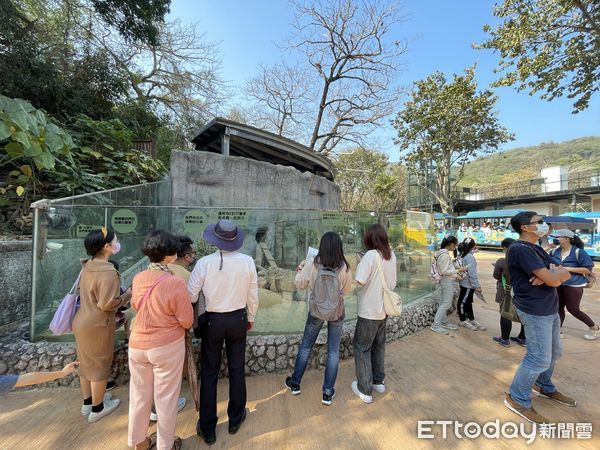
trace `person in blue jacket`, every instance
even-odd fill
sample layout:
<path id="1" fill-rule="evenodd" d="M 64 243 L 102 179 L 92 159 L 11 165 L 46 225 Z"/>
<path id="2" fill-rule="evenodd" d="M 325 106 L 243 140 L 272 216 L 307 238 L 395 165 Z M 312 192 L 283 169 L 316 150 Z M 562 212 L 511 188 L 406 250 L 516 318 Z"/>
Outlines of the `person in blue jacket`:
<path id="1" fill-rule="evenodd" d="M 478 250 L 475 240 L 471 238 L 465 238 L 458 248 L 460 261 L 462 262 L 462 266 L 467 268 L 467 275 L 459 281 L 460 291 L 457 306 L 457 310 L 459 317 L 459 321 L 458 325 L 474 331 L 480 330 L 484 332 L 487 328 L 475 320 L 473 309 L 473 297 L 475 293 L 481 293 L 482 290 L 477 271 L 477 262 L 474 255 Z"/>
<path id="2" fill-rule="evenodd" d="M 558 288 L 560 322 L 561 326 L 561 337 L 563 337 L 562 327 L 565 317 L 565 309 L 576 318 L 584 323 L 589 327 L 589 331 L 583 336 L 590 341 L 600 338 L 600 328 L 587 314 L 580 309 L 580 305 L 583 294 L 583 288 L 588 284 L 594 265 L 590 256 L 585 252 L 582 240 L 568 229 L 561 229 L 553 232 L 552 237 L 556 239 L 558 247 L 550 251 L 550 256 L 553 263 L 561 266 L 571 273 L 571 278 L 561 284 Z"/>

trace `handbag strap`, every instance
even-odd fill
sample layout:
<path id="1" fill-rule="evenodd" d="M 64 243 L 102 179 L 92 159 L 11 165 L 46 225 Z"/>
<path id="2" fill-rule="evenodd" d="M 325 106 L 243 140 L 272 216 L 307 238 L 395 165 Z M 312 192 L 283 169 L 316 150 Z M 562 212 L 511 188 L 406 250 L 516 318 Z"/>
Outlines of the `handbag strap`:
<path id="1" fill-rule="evenodd" d="M 168 273 L 166 274 L 165 274 L 156 281 L 147 291 L 144 295 L 141 301 L 137 311 L 140 312 L 145 303 L 149 297 L 153 289 L 160 283 L 171 276 L 172 275 Z"/>
<path id="2" fill-rule="evenodd" d="M 387 291 L 389 291 L 389 289 L 387 286 L 385 278 L 383 273 L 382 260 L 381 256 L 377 250 L 377 255 L 376 259 L 378 268 L 378 270 L 382 284 L 382 288 Z"/>
<path id="3" fill-rule="evenodd" d="M 504 286 L 505 290 L 511 289 L 511 279 L 509 269 L 509 259 L 510 245 L 506 250 L 505 260 L 505 264 L 503 270 L 503 274 L 505 282 Z"/>
<path id="4" fill-rule="evenodd" d="M 76 280 L 74 284 L 69 292 L 69 294 L 75 294 L 77 290 L 79 287 L 81 278 L 83 271 L 83 269 L 81 269 Z"/>

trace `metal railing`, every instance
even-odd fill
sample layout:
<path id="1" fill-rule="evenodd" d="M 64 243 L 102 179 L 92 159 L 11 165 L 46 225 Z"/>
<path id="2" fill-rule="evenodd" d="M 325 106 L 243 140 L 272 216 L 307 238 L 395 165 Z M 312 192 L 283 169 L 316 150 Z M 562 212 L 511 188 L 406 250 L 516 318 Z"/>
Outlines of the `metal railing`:
<path id="1" fill-rule="evenodd" d="M 480 188 L 459 187 L 454 192 L 452 197 L 456 200 L 470 200 L 474 201 L 481 200 L 502 199 L 520 197 L 552 195 L 557 193 L 572 192 L 576 192 L 584 189 L 595 188 L 600 192 L 600 170 L 591 170 L 572 173 L 566 176 L 560 177 L 560 180 L 550 181 L 546 178 L 522 179 L 518 179 L 512 182 L 493 185 L 488 187 Z"/>

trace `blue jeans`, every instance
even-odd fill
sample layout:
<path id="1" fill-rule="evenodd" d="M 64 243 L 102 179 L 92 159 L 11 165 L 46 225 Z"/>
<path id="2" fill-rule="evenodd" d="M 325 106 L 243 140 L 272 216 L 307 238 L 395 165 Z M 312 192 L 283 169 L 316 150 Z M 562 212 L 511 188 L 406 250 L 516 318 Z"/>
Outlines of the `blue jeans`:
<path id="1" fill-rule="evenodd" d="M 343 319 L 336 321 L 327 321 L 327 343 L 328 349 L 323 388 L 323 392 L 328 395 L 334 394 L 334 387 L 338 372 L 340 344 L 343 327 Z M 292 377 L 291 384 L 300 385 L 301 380 L 309 360 L 309 356 L 317 338 L 324 321 L 316 318 L 308 314 L 303 336 L 295 363 L 295 368 Z"/>
<path id="2" fill-rule="evenodd" d="M 516 372 L 509 391 L 512 399 L 525 408 L 531 408 L 531 391 L 534 384 L 538 385 L 545 393 L 552 393 L 557 390 L 551 380 L 556 360 L 560 358 L 562 351 L 562 347 L 560 339 L 560 319 L 558 313 L 547 316 L 538 316 L 525 313 L 517 308 L 517 313 L 524 327 L 527 340 L 527 348 L 526 353 Z"/>

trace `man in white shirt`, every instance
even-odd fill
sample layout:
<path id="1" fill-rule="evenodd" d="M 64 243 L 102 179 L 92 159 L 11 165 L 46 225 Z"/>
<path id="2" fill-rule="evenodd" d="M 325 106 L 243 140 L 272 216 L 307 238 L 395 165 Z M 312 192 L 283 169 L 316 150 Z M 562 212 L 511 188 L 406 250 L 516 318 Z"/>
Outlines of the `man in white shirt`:
<path id="1" fill-rule="evenodd" d="M 244 240 L 244 234 L 240 228 L 231 221 L 222 219 L 215 224 L 209 224 L 202 235 L 205 240 L 219 249 L 217 252 L 201 258 L 193 269 L 188 286 L 192 301 L 196 302 L 201 291 L 205 296 L 207 324 L 203 332 L 201 347 L 200 417 L 197 426 L 197 433 L 210 446 L 216 441 L 217 407 L 217 385 L 223 344 L 225 344 L 228 363 L 230 397 L 227 411 L 229 419 L 229 434 L 236 434 L 246 417 L 245 351 L 247 331 L 251 331 L 258 306 L 258 291 L 256 267 L 252 258 L 239 252 Z"/>

